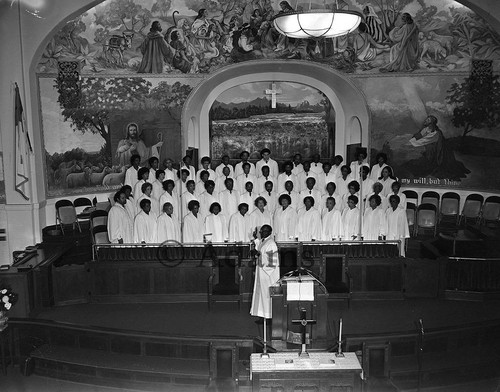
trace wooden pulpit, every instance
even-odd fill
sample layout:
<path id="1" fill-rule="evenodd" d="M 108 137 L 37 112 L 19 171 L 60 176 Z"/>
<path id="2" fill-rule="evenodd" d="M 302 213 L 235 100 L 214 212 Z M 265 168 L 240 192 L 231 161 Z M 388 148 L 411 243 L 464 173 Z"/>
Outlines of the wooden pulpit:
<path id="1" fill-rule="evenodd" d="M 314 350 L 319 349 L 326 349 L 334 344 L 334 336 L 327 336 L 327 303 L 328 293 L 323 284 L 314 277 L 308 274 L 295 276 L 293 275 L 280 279 L 279 285 L 270 287 L 272 304 L 272 340 L 271 345 L 279 351 L 295 350 L 300 351 L 300 347 L 301 341 L 294 338 L 301 335 L 301 327 L 291 320 L 301 319 L 301 312 L 305 309 L 308 319 L 315 319 L 315 323 L 307 326 L 307 347 Z M 292 297 L 289 292 L 293 285 L 294 296 Z"/>

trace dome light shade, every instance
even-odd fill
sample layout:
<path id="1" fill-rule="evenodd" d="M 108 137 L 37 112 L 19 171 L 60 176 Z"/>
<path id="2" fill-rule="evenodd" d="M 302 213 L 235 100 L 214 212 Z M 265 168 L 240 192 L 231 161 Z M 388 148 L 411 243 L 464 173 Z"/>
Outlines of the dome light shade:
<path id="1" fill-rule="evenodd" d="M 312 38 L 330 38 L 344 35 L 349 33 L 356 29 L 362 20 L 362 16 L 359 12 L 351 11 L 320 9 L 312 9 L 305 11 L 292 11 L 281 13 L 275 16 L 273 20 L 274 25 L 278 32 L 291 38 L 305 39 Z"/>

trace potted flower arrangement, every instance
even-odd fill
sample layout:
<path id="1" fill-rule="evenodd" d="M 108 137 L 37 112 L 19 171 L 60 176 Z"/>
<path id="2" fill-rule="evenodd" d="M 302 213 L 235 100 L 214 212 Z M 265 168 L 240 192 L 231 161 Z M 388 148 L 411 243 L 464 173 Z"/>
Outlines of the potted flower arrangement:
<path id="1" fill-rule="evenodd" d="M 7 311 L 9 311 L 16 302 L 17 300 L 17 295 L 9 288 L 1 288 L 0 291 L 0 330 L 3 330 L 7 324 L 8 318 L 6 315 Z"/>

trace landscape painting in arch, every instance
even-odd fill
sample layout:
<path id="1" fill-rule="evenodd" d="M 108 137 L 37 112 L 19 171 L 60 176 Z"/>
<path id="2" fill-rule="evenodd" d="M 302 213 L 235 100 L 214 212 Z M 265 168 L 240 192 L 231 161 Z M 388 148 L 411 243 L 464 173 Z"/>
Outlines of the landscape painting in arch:
<path id="1" fill-rule="evenodd" d="M 292 158 L 294 154 L 301 153 L 306 159 L 317 153 L 326 159 L 334 150 L 335 112 L 328 98 L 320 91 L 304 84 L 281 81 L 264 81 L 248 83 L 232 87 L 218 96 L 213 104 L 210 113 L 211 155 L 217 160 L 223 155 L 229 155 L 231 159 L 237 159 L 242 151 L 248 151 L 253 159 L 260 159 L 259 151 L 263 148 L 270 148 L 274 159 L 281 161 Z"/>
<path id="2" fill-rule="evenodd" d="M 141 165 L 146 165 L 149 157 L 158 155 L 160 162 L 169 157 L 179 162 L 182 156 L 180 123 L 182 107 L 187 97 L 199 79 L 159 78 L 134 77 L 110 78 L 80 77 L 80 94 L 76 99 L 77 105 L 66 106 L 59 92 L 56 79 L 49 77 L 39 77 L 42 126 L 46 161 L 47 197 L 54 197 L 72 194 L 95 193 L 114 190 L 122 185 L 131 154 L 142 153 Z M 139 131 L 136 138 L 131 138 L 127 129 L 130 123 L 136 124 Z"/>
<path id="3" fill-rule="evenodd" d="M 500 119 L 497 115 L 500 109 L 500 85 L 498 77 L 494 76 L 486 92 L 480 94 L 483 98 L 472 96 L 471 79 L 463 76 L 376 78 L 357 79 L 356 82 L 366 94 L 372 116 L 371 139 L 371 162 L 375 162 L 376 153 L 383 152 L 388 156 L 388 163 L 394 170 L 394 174 L 407 186 L 438 187 L 495 191 L 500 190 L 500 175 L 493 169 L 500 165 Z M 428 116 L 435 116 L 439 130 L 434 134 L 432 142 L 425 145 L 414 141 L 427 131 L 425 121 Z M 465 110 L 455 111 L 470 100 L 477 102 Z"/>

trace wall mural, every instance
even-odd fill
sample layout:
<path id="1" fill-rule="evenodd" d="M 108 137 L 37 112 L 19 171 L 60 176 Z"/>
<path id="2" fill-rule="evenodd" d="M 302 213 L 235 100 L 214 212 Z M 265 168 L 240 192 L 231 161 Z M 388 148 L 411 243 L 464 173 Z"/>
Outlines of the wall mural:
<path id="1" fill-rule="evenodd" d="M 152 156 L 158 156 L 161 162 L 168 157 L 179 162 L 181 158 L 181 140 L 180 121 L 182 106 L 193 86 L 198 80 L 161 79 L 153 78 L 105 78 L 85 77 L 81 78 L 81 95 L 77 106 L 66 107 L 60 98 L 54 78 L 41 77 L 39 81 L 48 188 L 48 197 L 80 193 L 93 193 L 116 189 L 123 182 L 126 168 L 132 154 L 138 152 L 143 159 L 142 165 Z"/>
<path id="2" fill-rule="evenodd" d="M 211 153 L 215 159 L 227 154 L 232 158 L 238 158 L 241 151 L 249 151 L 252 158 L 260 159 L 260 150 L 265 147 L 270 148 L 275 158 L 280 160 L 293 157 L 294 153 L 301 152 L 306 158 L 318 153 L 325 157 L 330 156 L 333 150 L 335 113 L 329 100 L 319 91 L 312 87 L 297 83 L 283 82 L 255 82 L 236 86 L 223 92 L 215 101 L 210 111 Z"/>
<path id="3" fill-rule="evenodd" d="M 317 41 L 288 39 L 276 32 L 271 21 L 272 17 L 290 6 L 287 1 L 278 4 L 278 0 L 107 0 L 66 24 L 49 42 L 38 65 L 38 72 L 57 72 L 57 60 L 63 58 L 72 58 L 80 61 L 83 74 L 151 73 L 158 74 L 179 74 L 210 73 L 225 65 L 253 59 L 299 59 L 323 63 L 335 69 L 350 73 L 468 71 L 471 58 L 500 60 L 500 37 L 483 19 L 461 4 L 452 0 L 337 0 L 338 8 L 362 12 L 364 20 L 357 30 L 348 36 Z"/>

